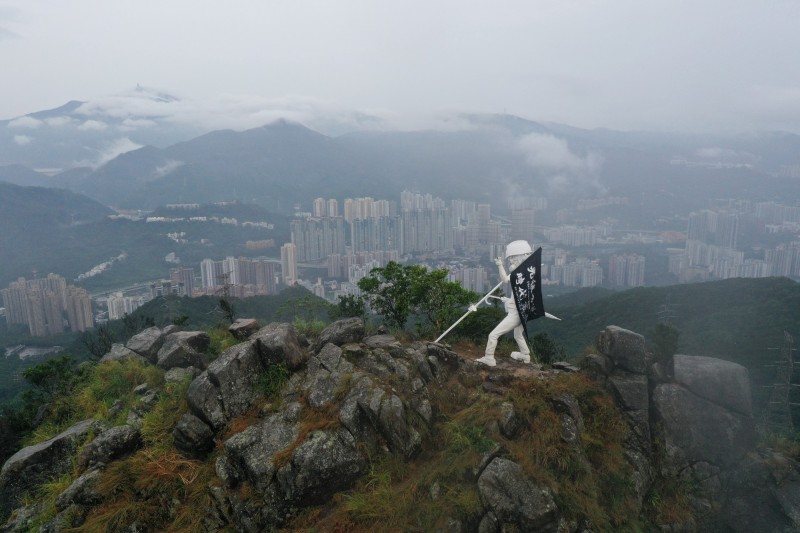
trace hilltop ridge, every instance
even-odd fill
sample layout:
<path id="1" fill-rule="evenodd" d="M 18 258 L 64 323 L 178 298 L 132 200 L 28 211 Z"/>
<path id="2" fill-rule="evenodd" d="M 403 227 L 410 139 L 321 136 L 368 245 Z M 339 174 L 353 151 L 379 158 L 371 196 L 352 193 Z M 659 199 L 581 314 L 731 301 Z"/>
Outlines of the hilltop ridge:
<path id="1" fill-rule="evenodd" d="M 61 432 L 10 457 L 0 473 L 5 513 L 24 503 L 8 497 L 33 490 L 46 477 L 61 476 L 11 515 L 6 531 L 65 525 L 81 530 L 138 528 L 176 531 L 348 530 L 416 530 L 581 532 L 615 530 L 729 528 L 732 532 L 792 527 L 797 507 L 784 495 L 800 487 L 797 464 L 774 451 L 754 456 L 754 427 L 745 368 L 732 363 L 690 356 L 651 358 L 640 335 L 614 326 L 603 329 L 585 371 L 527 368 L 521 376 L 514 367 L 489 369 L 457 355 L 445 345 L 420 342 L 404 344 L 389 334 L 366 333 L 361 319 L 345 319 L 332 324 L 316 335 L 300 334 L 289 324 L 273 323 L 260 328 L 252 321 L 239 322 L 230 329 L 239 339 L 217 356 L 209 355 L 207 334 L 150 328 L 112 350 L 88 375 L 91 394 L 76 390 L 84 407 L 52 430 Z M 795 477 L 783 475 L 780 489 L 770 476 L 771 462 L 788 460 Z M 87 408 L 117 396 L 113 407 L 94 411 L 95 420 L 83 419 Z M 54 449 L 77 454 L 76 466 L 52 459 Z M 764 485 L 752 496 L 754 471 Z M 99 372 L 107 378 L 97 384 L 90 374 Z M 111 376 L 129 375 L 127 386 Z"/>

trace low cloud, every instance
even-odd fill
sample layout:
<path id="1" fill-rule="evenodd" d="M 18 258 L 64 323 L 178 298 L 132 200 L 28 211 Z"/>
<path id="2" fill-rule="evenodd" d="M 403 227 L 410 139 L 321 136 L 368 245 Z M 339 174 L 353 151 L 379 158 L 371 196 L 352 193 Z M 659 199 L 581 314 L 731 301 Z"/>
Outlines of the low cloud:
<path id="1" fill-rule="evenodd" d="M 168 175 L 185 164 L 184 162 L 176 160 L 170 160 L 163 165 L 159 166 L 155 169 L 153 173 L 153 177 L 157 179 L 164 177 Z"/>
<path id="2" fill-rule="evenodd" d="M 544 176 L 548 189 L 548 194 L 558 194 L 568 192 L 573 192 L 577 189 L 585 189 L 588 195 L 604 195 L 606 190 L 599 180 L 599 172 L 602 167 L 604 159 L 601 153 L 595 152 L 588 152 L 584 157 L 571 151 L 566 140 L 547 134 L 531 133 L 516 140 L 516 150 L 522 154 L 527 164 Z"/>
<path id="3" fill-rule="evenodd" d="M 76 128 L 81 131 L 102 131 L 104 130 L 109 126 L 105 123 L 100 121 L 94 120 L 87 120 L 80 125 Z"/>
<path id="4" fill-rule="evenodd" d="M 119 129 L 125 131 L 132 131 L 137 129 L 155 127 L 159 124 L 156 121 L 148 119 L 136 119 L 131 117 L 124 119 Z"/>
<path id="5" fill-rule="evenodd" d="M 29 136 L 25 135 L 15 135 L 13 138 L 14 143 L 20 146 L 24 146 L 30 144 L 33 140 L 33 138 Z"/>
<path id="6" fill-rule="evenodd" d="M 45 119 L 45 122 L 48 126 L 57 128 L 67 126 L 73 122 L 71 118 L 66 116 L 56 116 L 58 117 L 53 117 Z"/>
<path id="7" fill-rule="evenodd" d="M 119 138 L 106 144 L 101 150 L 96 150 L 96 157 L 85 159 L 80 161 L 76 161 L 74 166 L 83 167 L 89 167 L 96 169 L 102 166 L 110 161 L 120 155 L 140 148 L 144 146 L 131 141 L 128 137 Z"/>
<path id="8" fill-rule="evenodd" d="M 42 121 L 32 117 L 28 116 L 23 116 L 8 122 L 8 128 L 32 129 L 36 129 L 40 127 L 43 123 Z"/>

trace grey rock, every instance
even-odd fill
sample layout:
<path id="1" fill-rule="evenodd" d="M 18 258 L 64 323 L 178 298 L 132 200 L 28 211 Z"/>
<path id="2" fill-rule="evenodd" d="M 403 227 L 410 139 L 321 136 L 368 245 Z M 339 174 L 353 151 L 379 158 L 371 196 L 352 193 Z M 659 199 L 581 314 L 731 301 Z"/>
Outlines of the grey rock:
<path id="1" fill-rule="evenodd" d="M 318 346 L 323 346 L 329 343 L 339 346 L 349 343 L 358 343 L 363 339 L 365 331 L 365 325 L 363 319 L 355 317 L 335 321 L 326 327 L 320 334 L 318 342 Z"/>
<path id="2" fill-rule="evenodd" d="M 560 370 L 566 372 L 570 372 L 572 373 L 580 371 L 580 368 L 565 361 L 556 361 L 551 364 L 551 367 L 556 370 Z"/>
<path id="3" fill-rule="evenodd" d="M 191 382 L 187 391 L 187 402 L 192 412 L 212 427 L 216 431 L 220 430 L 226 423 L 227 421 L 221 395 L 218 388 L 211 381 L 207 372 L 203 372 Z"/>
<path id="4" fill-rule="evenodd" d="M 501 533 L 500 524 L 496 516 L 491 512 L 487 512 L 482 518 L 478 526 L 478 533 Z"/>
<path id="5" fill-rule="evenodd" d="M 133 390 L 134 394 L 141 396 L 150 391 L 148 384 L 144 383 L 142 383 L 134 388 Z"/>
<path id="6" fill-rule="evenodd" d="M 200 374 L 200 370 L 195 367 L 191 366 L 186 368 L 181 368 L 177 367 L 167 370 L 164 375 L 165 382 L 170 383 L 181 383 L 185 381 L 190 381 L 196 378 Z"/>
<path id="7" fill-rule="evenodd" d="M 584 357 L 583 364 L 585 370 L 590 377 L 595 380 L 602 381 L 613 371 L 614 363 L 607 357 L 601 354 L 590 354 Z"/>
<path id="8" fill-rule="evenodd" d="M 214 434 L 210 427 L 197 417 L 189 413 L 185 413 L 178 422 L 172 432 L 174 439 L 174 445 L 182 454 L 188 457 L 200 459 L 206 456 L 214 447 Z"/>
<path id="9" fill-rule="evenodd" d="M 679 355 L 674 355 L 674 380 L 696 395 L 731 410 L 748 417 L 752 416 L 752 406 L 749 374 L 746 368 L 739 364 L 710 357 Z"/>
<path id="10" fill-rule="evenodd" d="M 354 366 L 344 358 L 342 349 L 336 345 L 331 343 L 329 343 L 324 345 L 317 355 L 316 357 L 324 368 L 331 372 L 335 372 L 348 373 L 353 371 Z"/>
<path id="11" fill-rule="evenodd" d="M 500 410 L 500 419 L 498 422 L 500 432 L 504 437 L 512 440 L 516 437 L 519 426 L 518 419 L 515 412 L 513 403 L 509 402 L 502 402 Z"/>
<path id="12" fill-rule="evenodd" d="M 520 466 L 513 462 L 502 458 L 495 458 L 485 469 L 478 480 L 478 489 L 483 506 L 496 517 L 502 528 L 512 526 L 521 531 L 556 532 L 559 521 L 558 511 L 551 492 L 549 488 L 535 484 L 524 475 Z"/>
<path id="13" fill-rule="evenodd" d="M 569 415 L 575 422 L 580 433 L 584 430 L 584 423 L 581 410 L 577 400 L 574 396 L 567 394 L 563 394 L 551 399 L 551 403 L 557 412 Z"/>
<path id="14" fill-rule="evenodd" d="M 93 505 L 102 501 L 102 496 L 97 490 L 97 484 L 101 474 L 99 470 L 90 470 L 79 477 L 62 493 L 56 498 L 56 510 L 63 511 L 72 504 L 85 505 Z"/>
<path id="15" fill-rule="evenodd" d="M 366 337 L 363 342 L 370 348 L 382 348 L 388 350 L 391 348 L 402 348 L 401 344 L 394 336 L 387 334 L 380 334 Z"/>
<path id="16" fill-rule="evenodd" d="M 262 362 L 265 366 L 278 363 L 284 363 L 289 370 L 297 370 L 305 364 L 309 356 L 307 352 L 300 347 L 295 329 L 290 323 L 272 323 L 262 328 L 250 338 L 257 342 L 257 346 Z"/>
<path id="17" fill-rule="evenodd" d="M 256 319 L 244 319 L 240 318 L 235 320 L 229 327 L 228 330 L 237 340 L 245 340 L 259 330 L 259 325 Z"/>
<path id="18" fill-rule="evenodd" d="M 280 413 L 275 413 L 262 422 L 256 424 L 233 436 L 225 442 L 224 448 L 231 462 L 242 470 L 251 483 L 259 490 L 264 490 L 271 482 L 278 467 L 274 461 L 274 455 L 285 449 L 297 440 L 299 429 L 295 424 L 286 423 Z"/>
<path id="19" fill-rule="evenodd" d="M 626 460 L 632 467 L 631 481 L 633 481 L 635 493 L 637 500 L 638 509 L 641 509 L 645 498 L 649 492 L 653 482 L 655 473 L 652 465 L 649 459 L 642 451 L 631 448 L 626 448 L 624 452 Z"/>
<path id="20" fill-rule="evenodd" d="M 729 466 L 734 464 L 747 452 L 753 448 L 755 435 L 752 418 L 734 413 L 695 395 L 679 385 L 673 384 L 660 384 L 653 390 L 652 399 L 656 422 L 663 426 L 665 443 L 666 467 L 677 472 L 696 462 L 703 461 L 719 466 Z"/>
<path id="21" fill-rule="evenodd" d="M 607 356 L 618 366 L 630 372 L 644 374 L 647 369 L 647 357 L 645 349 L 645 341 L 644 336 L 616 326 L 607 326 L 600 334 L 597 340 L 597 347 L 602 354 Z"/>
<path id="22" fill-rule="evenodd" d="M 101 363 L 112 361 L 133 360 L 145 363 L 149 363 L 149 361 L 135 352 L 127 348 L 123 345 L 119 343 L 112 344 L 111 350 L 100 359 Z"/>
<path id="23" fill-rule="evenodd" d="M 136 451 L 142 444 L 141 433 L 139 427 L 128 425 L 124 425 L 112 428 L 102 433 L 86 446 L 82 450 L 78 460 L 78 466 L 81 471 L 98 466 L 105 465 L 111 461 Z"/>
<path id="24" fill-rule="evenodd" d="M 566 444 L 577 445 L 580 443 L 580 434 L 575 420 L 570 416 L 566 414 L 561 414 L 560 418 L 561 434 L 561 438 Z"/>
<path id="25" fill-rule="evenodd" d="M 333 432 L 315 431 L 295 450 L 290 461 L 279 470 L 276 476 L 285 499 L 304 504 L 322 502 L 330 498 L 335 492 L 349 488 L 365 471 L 367 462 L 356 449 L 356 440 L 344 428 Z"/>
<path id="26" fill-rule="evenodd" d="M 180 331 L 167 336 L 164 341 L 164 345 L 158 351 L 158 358 L 157 363 L 158 367 L 167 370 L 177 367 L 182 368 L 187 368 L 192 366 L 199 368 L 205 368 L 206 364 L 205 359 L 202 354 L 195 349 L 194 346 L 202 345 L 202 337 L 199 332 Z M 207 340 L 209 335 L 204 334 Z"/>
<path id="27" fill-rule="evenodd" d="M 163 345 L 165 334 L 157 327 L 150 327 L 138 333 L 129 339 L 125 346 L 153 363 L 157 363 L 157 355 L 159 350 Z"/>
<path id="28" fill-rule="evenodd" d="M 327 404 L 333 402 L 337 388 L 343 377 L 339 374 L 334 374 L 325 369 L 321 369 L 310 378 L 308 386 L 308 402 L 311 407 L 318 409 Z"/>
<path id="29" fill-rule="evenodd" d="M 417 431 L 409 424 L 405 413 L 405 409 L 401 399 L 396 394 L 386 395 L 382 390 L 376 389 L 369 399 L 368 411 L 373 417 L 377 414 L 377 426 L 379 431 L 386 440 L 390 450 L 403 453 L 407 457 L 413 457 L 419 451 L 421 444 L 421 438 Z"/>
<path id="30" fill-rule="evenodd" d="M 72 469 L 71 456 L 96 427 L 96 422 L 92 418 L 80 422 L 45 442 L 23 448 L 10 457 L 5 463 L 0 471 L 0 519 L 4 519 L 11 510 L 17 506 L 17 498 L 47 480 L 60 475 Z"/>
<path id="31" fill-rule="evenodd" d="M 477 466 L 472 468 L 472 479 L 476 481 L 478 480 L 486 468 L 495 458 L 499 457 L 505 453 L 504 449 L 499 443 L 495 443 L 492 448 L 483 454 L 480 462 Z"/>
<path id="32" fill-rule="evenodd" d="M 208 378 L 215 386 L 224 414 L 226 422 L 241 415 L 254 406 L 263 395 L 259 386 L 259 382 L 265 367 L 256 347 L 256 342 L 251 340 L 231 347 L 226 350 L 215 360 L 211 363 L 206 371 Z"/>
<path id="33" fill-rule="evenodd" d="M 202 353 L 207 351 L 210 345 L 210 337 L 205 331 L 177 331 L 166 335 L 163 347 L 165 347 L 171 344 L 183 344 L 198 352 Z"/>
<path id="34" fill-rule="evenodd" d="M 639 444 L 642 449 L 650 450 L 651 434 L 649 422 L 649 405 L 648 376 L 626 373 L 619 371 L 610 376 L 607 383 L 622 410 L 639 440 Z"/>

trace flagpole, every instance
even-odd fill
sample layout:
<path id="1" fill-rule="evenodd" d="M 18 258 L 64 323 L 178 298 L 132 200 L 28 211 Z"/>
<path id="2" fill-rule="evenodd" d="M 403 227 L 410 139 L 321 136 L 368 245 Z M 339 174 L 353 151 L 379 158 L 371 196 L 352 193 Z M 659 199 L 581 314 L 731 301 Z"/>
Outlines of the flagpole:
<path id="1" fill-rule="evenodd" d="M 438 343 L 445 336 L 453 329 L 472 311 L 468 309 L 466 313 L 461 317 L 449 328 L 438 337 L 434 342 Z M 482 303 L 496 290 L 502 286 L 505 281 L 501 281 L 493 288 L 480 300 L 474 305 L 476 307 Z"/>

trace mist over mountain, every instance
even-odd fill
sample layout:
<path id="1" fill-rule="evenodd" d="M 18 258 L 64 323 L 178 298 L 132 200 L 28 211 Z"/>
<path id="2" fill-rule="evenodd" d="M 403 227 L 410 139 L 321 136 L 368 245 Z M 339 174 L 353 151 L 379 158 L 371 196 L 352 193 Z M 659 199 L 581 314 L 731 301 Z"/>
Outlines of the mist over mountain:
<path id="1" fill-rule="evenodd" d="M 683 208 L 696 209 L 711 197 L 730 196 L 775 199 L 798 192 L 797 169 L 800 137 L 784 132 L 722 138 L 713 136 L 583 129 L 552 123 L 540 123 L 509 115 L 457 115 L 440 118 L 427 129 L 397 130 L 381 118 L 338 110 L 234 112 L 233 127 L 282 115 L 298 121 L 280 120 L 250 129 L 221 129 L 202 134 L 203 124 L 215 122 L 178 98 L 142 88 L 128 95 L 88 103 L 73 101 L 59 107 L 0 123 L 0 178 L 17 184 L 65 187 L 115 207 L 150 209 L 165 203 L 210 202 L 221 199 L 253 201 L 280 212 L 318 196 L 356 196 L 395 197 L 402 189 L 418 189 L 447 198 L 457 189 L 459 197 L 494 202 L 522 194 L 559 198 L 625 196 L 638 198 L 637 209 L 651 217 L 674 212 L 676 204 L 686 202 Z M 300 123 L 320 125 L 327 135 Z M 32 171 L 48 168 L 47 174 Z"/>

